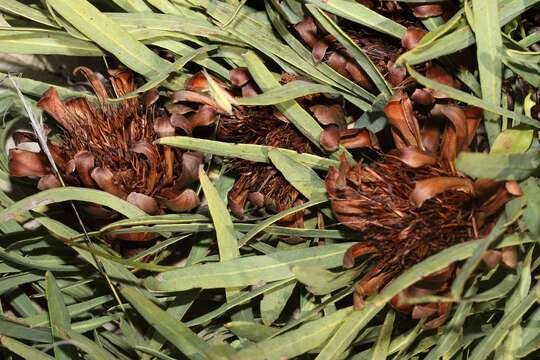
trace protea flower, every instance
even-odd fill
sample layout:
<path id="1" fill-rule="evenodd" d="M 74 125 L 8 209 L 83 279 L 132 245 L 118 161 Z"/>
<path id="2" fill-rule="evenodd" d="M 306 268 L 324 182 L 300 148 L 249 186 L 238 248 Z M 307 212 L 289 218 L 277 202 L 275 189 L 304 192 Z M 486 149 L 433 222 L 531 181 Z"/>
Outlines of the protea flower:
<path id="1" fill-rule="evenodd" d="M 59 139 L 49 139 L 48 146 L 64 182 L 69 185 L 100 189 L 126 200 L 149 214 L 159 214 L 167 210 L 178 212 L 190 211 L 199 205 L 198 195 L 189 187 L 196 179 L 198 168 L 202 158 L 200 154 L 154 145 L 154 141 L 159 137 L 175 135 L 176 129 L 169 114 L 157 105 L 159 94 L 155 89 L 141 96 L 110 103 L 107 88 L 90 69 L 82 67 L 76 70 L 88 79 L 96 95 L 98 103 L 93 103 L 84 98 L 75 98 L 62 103 L 55 88 L 51 88 L 37 104 L 56 121 L 60 128 Z M 36 141 L 31 133 L 18 133 L 15 137 L 17 147 L 8 152 L 11 176 L 39 176 L 38 188 L 42 190 L 60 186 L 60 181 L 52 171 L 45 156 L 40 152 L 28 151 L 26 143 Z M 111 70 L 109 81 L 115 95 L 120 98 L 136 90 L 133 74 L 125 70 Z M 116 215 L 100 207 L 87 205 L 82 208 L 93 215 L 91 220 L 112 220 Z M 124 239 L 135 241 L 149 240 L 150 234 L 128 234 Z"/>
<path id="2" fill-rule="evenodd" d="M 481 111 L 473 107 L 462 107 L 451 104 L 436 104 L 426 111 L 424 106 L 414 106 L 406 93 L 397 92 L 384 109 L 390 123 L 395 149 L 386 153 L 378 152 L 369 165 L 361 162 L 352 166 L 343 158 L 339 169 L 331 168 L 325 182 L 331 200 L 332 208 L 338 220 L 347 227 L 361 232 L 363 240 L 349 249 L 344 258 L 344 267 L 353 267 L 356 258 L 368 254 L 375 263 L 371 270 L 358 283 L 355 298 L 357 307 L 362 305 L 363 297 L 376 292 L 404 270 L 426 258 L 452 245 L 485 235 L 491 228 L 495 218 L 506 202 L 514 196 L 521 194 L 516 182 L 475 181 L 461 174 L 454 168 L 453 161 L 460 151 L 468 150 L 480 121 Z M 404 292 L 401 296 L 443 294 L 448 291 L 456 266 L 452 265 L 446 269 L 427 277 Z M 396 297 L 392 303 L 400 310 L 411 313 L 413 318 L 436 317 L 425 324 L 429 328 L 436 327 L 443 323 L 450 311 L 449 303 L 400 306 Z M 503 252 L 492 251 L 486 259 L 489 264 L 500 261 L 509 266 L 515 266 L 515 249 L 507 249 Z"/>
<path id="3" fill-rule="evenodd" d="M 208 88 L 207 77 L 202 73 L 198 73 L 187 82 L 184 90 L 177 92 L 172 98 L 182 103 L 177 104 L 194 110 L 190 117 L 173 115 L 173 122 L 182 123 L 186 133 L 195 124 L 217 122 L 216 131 L 216 138 L 221 141 L 236 143 L 257 144 L 294 150 L 300 153 L 314 153 L 318 151 L 305 136 L 300 133 L 284 116 L 271 106 L 247 106 L 235 105 L 230 112 L 224 110 L 207 94 Z M 256 209 L 262 208 L 271 213 L 280 212 L 299 204 L 303 201 L 300 194 L 279 172 L 273 165 L 257 163 L 234 158 L 231 163 L 233 169 L 238 175 L 234 184 L 228 195 L 228 205 L 232 213 L 239 218 L 244 218 L 244 208 L 248 202 Z M 364 133 L 358 130 L 347 131 L 344 112 L 339 101 L 319 94 L 305 96 L 296 100 L 306 109 L 323 125 L 337 128 L 337 139 L 326 136 L 320 140 L 333 146 L 339 142 L 351 147 L 357 146 L 362 140 Z M 214 79 L 220 87 L 232 97 L 240 95 L 246 97 L 258 94 L 258 89 L 246 68 L 236 68 L 231 71 L 230 80 L 233 86 L 229 87 Z M 303 226 L 303 216 L 300 211 L 281 220 L 280 224 L 298 227 Z M 290 74 L 282 74 L 282 84 L 298 78 Z"/>

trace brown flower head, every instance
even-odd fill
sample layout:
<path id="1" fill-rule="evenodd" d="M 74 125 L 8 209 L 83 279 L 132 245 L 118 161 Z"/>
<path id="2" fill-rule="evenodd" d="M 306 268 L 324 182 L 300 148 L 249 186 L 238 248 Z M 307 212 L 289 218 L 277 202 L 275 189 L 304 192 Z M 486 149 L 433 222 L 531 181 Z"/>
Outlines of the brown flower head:
<path id="1" fill-rule="evenodd" d="M 390 1 L 383 1 L 361 0 L 360 4 L 406 27 L 407 30 L 401 40 L 367 27 L 361 26 L 348 20 L 340 19 L 340 27 L 365 53 L 393 87 L 402 87 L 412 82 L 412 79 L 408 77 L 405 68 L 395 64 L 396 60 L 402 53 L 415 47 L 426 33 L 421 22 L 423 18 L 442 15 L 449 16 L 452 12 L 449 6 L 438 4 L 413 4 L 409 6 Z M 347 49 L 331 35 L 326 33 L 324 29 L 311 17 L 307 17 L 295 25 L 295 29 L 304 42 L 312 49 L 313 60 L 317 63 L 323 61 L 340 74 L 351 79 L 367 89 L 373 89 L 373 85 L 366 74 L 357 63 Z"/>
<path id="2" fill-rule="evenodd" d="M 139 97 L 134 97 L 111 104 L 105 84 L 89 69 L 82 67 L 76 70 L 88 79 L 96 95 L 98 103 L 94 103 L 85 98 L 77 98 L 62 102 L 55 88 L 51 88 L 37 104 L 54 118 L 61 129 L 59 140 L 48 140 L 48 146 L 64 181 L 69 185 L 100 189 L 126 200 L 150 214 L 160 214 L 166 209 L 177 212 L 188 211 L 198 206 L 199 198 L 189 186 L 196 178 L 199 165 L 202 159 L 200 154 L 154 145 L 154 141 L 160 137 L 171 136 L 177 132 L 172 117 L 158 106 L 159 93 L 154 89 Z M 43 153 L 26 150 L 23 144 L 36 141 L 32 134 L 26 133 L 15 136 L 17 147 L 9 151 L 10 171 L 13 176 L 40 176 L 38 188 L 42 190 L 60 186 L 59 179 L 52 172 Z M 111 70 L 109 81 L 115 95 L 122 98 L 136 89 L 133 75 L 127 70 Z M 102 208 L 93 210 L 108 218 L 112 214 Z M 128 236 L 128 240 L 147 240 L 146 236 Z"/>
<path id="3" fill-rule="evenodd" d="M 214 110 L 212 122 L 219 116 L 216 129 L 216 138 L 223 142 L 264 145 L 294 150 L 300 153 L 315 153 L 319 151 L 289 122 L 285 116 L 271 106 L 233 106 L 230 113 L 224 111 L 209 97 L 207 80 L 203 73 L 198 73 L 187 82 L 185 89 L 175 94 L 172 99 L 180 101 L 183 107 L 188 103 L 190 109 L 195 109 L 192 116 L 184 120 L 184 124 L 193 124 L 193 118 L 205 111 Z M 231 163 L 233 170 L 238 174 L 233 187 L 228 195 L 228 205 L 232 213 L 239 218 L 243 218 L 246 204 L 251 204 L 256 209 L 263 209 L 271 213 L 280 212 L 303 202 L 301 195 L 279 172 L 273 165 L 234 159 Z M 331 152 L 340 143 L 350 147 L 363 146 L 366 140 L 366 133 L 357 130 L 347 131 L 344 112 L 339 101 L 315 93 L 296 100 L 324 126 L 335 128 L 337 134 L 335 138 L 329 140 L 328 134 L 324 133 L 320 140 L 325 149 L 327 144 Z M 260 92 L 246 68 L 235 68 L 230 73 L 231 88 L 219 82 L 222 89 L 230 95 L 247 97 L 256 95 Z M 283 218 L 280 223 L 285 225 L 301 227 L 303 223 L 302 213 L 300 212 Z M 289 74 L 283 74 L 282 83 L 298 80 L 296 76 Z M 192 125 L 185 125 L 186 129 Z"/>
<path id="4" fill-rule="evenodd" d="M 343 158 L 339 169 L 333 168 L 328 173 L 326 185 L 335 215 L 342 224 L 352 229 L 360 231 L 364 240 L 351 247 L 344 257 L 344 267 L 352 267 L 357 257 L 368 254 L 375 260 L 375 264 L 368 274 L 359 282 L 356 295 L 357 305 L 361 305 L 363 297 L 377 291 L 405 269 L 450 246 L 482 235 L 490 230 L 494 218 L 506 202 L 520 192 L 515 183 L 507 184 L 490 181 L 475 181 L 458 173 L 452 163 L 460 151 L 467 150 L 474 137 L 481 115 L 480 109 L 449 104 L 436 104 L 427 112 L 417 111 L 407 95 L 400 92 L 391 99 L 384 109 L 390 123 L 395 149 L 386 153 L 379 153 L 369 166 L 361 162 L 352 166 Z M 441 294 L 447 291 L 455 269 L 453 265 L 439 273 L 430 275 L 404 292 L 403 296 Z M 449 304 L 428 304 L 413 306 L 398 306 L 395 298 L 393 302 L 399 310 L 413 313 L 413 317 L 427 317 L 438 314 L 436 318 L 427 323 L 427 327 L 437 327 L 444 321 L 450 310 Z"/>

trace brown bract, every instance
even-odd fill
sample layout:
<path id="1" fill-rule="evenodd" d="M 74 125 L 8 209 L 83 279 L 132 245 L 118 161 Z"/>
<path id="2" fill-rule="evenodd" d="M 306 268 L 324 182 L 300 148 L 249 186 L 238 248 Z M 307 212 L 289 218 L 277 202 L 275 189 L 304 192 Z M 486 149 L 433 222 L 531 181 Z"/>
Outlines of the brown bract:
<path id="1" fill-rule="evenodd" d="M 48 140 L 48 146 L 64 182 L 68 185 L 100 189 L 130 202 L 149 214 L 160 214 L 166 209 L 174 211 L 190 211 L 199 205 L 199 198 L 188 192 L 188 188 L 197 178 L 197 171 L 202 159 L 201 155 L 158 145 L 153 142 L 162 137 L 175 135 L 177 130 L 172 121 L 171 115 L 158 106 L 159 93 L 153 89 L 142 96 L 111 103 L 105 84 L 90 69 L 82 67 L 75 70 L 84 75 L 91 84 L 98 101 L 94 103 L 85 98 L 77 98 L 66 101 L 61 100 L 55 88 L 49 89 L 37 104 L 56 121 L 61 129 L 60 140 Z M 41 176 L 38 186 L 41 190 L 60 186 L 60 181 L 52 171 L 44 155 L 22 149 L 21 144 L 30 140 L 19 135 L 16 148 L 10 150 L 10 171 L 13 176 Z M 109 79 L 112 89 L 117 97 L 125 96 L 136 89 L 132 73 L 124 70 L 111 70 Z M 97 210 L 93 206 L 92 215 L 98 213 L 107 218 L 115 218 L 113 214 L 104 209 Z M 149 234 L 131 235 L 127 240 L 148 240 Z M 205 125 L 208 121 L 201 121 L 191 125 L 190 130 L 197 125 Z"/>
<path id="2" fill-rule="evenodd" d="M 340 167 L 330 169 L 326 181 L 326 188 L 331 200 L 332 208 L 339 222 L 349 228 L 359 231 L 363 240 L 349 249 L 344 258 L 344 267 L 353 267 L 357 257 L 368 255 L 376 262 L 373 268 L 358 284 L 354 304 L 361 306 L 364 296 L 373 294 L 406 269 L 429 256 L 458 243 L 484 235 L 490 228 L 505 203 L 513 197 L 520 194 L 519 186 L 515 182 L 508 184 L 492 181 L 474 181 L 456 171 L 453 162 L 458 153 L 468 149 L 473 139 L 482 114 L 476 109 L 449 104 L 436 104 L 430 109 L 425 110 L 425 105 L 418 105 L 423 112 L 416 110 L 417 105 L 404 93 L 398 91 L 387 104 L 385 111 L 390 123 L 395 149 L 385 153 L 377 152 L 369 165 L 362 162 L 352 165 L 342 158 Z M 430 275 L 404 292 L 400 297 L 409 297 L 415 294 L 431 295 L 447 293 L 455 268 L 455 264 L 439 274 Z M 394 303 L 398 309 L 412 314 L 413 318 L 424 317 L 436 317 L 425 325 L 429 327 L 439 326 L 449 314 L 450 304 L 429 304 L 399 307 L 395 298 Z M 502 254 L 498 260 L 492 256 L 490 260 L 502 262 Z"/>

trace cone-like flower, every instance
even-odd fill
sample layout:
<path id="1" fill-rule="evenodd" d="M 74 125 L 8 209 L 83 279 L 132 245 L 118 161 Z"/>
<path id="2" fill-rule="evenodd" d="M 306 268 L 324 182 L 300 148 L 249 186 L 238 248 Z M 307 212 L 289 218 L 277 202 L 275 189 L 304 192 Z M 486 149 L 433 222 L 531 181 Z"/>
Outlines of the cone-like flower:
<path id="1" fill-rule="evenodd" d="M 139 97 L 132 97 L 112 103 L 105 85 L 90 69 L 82 67 L 76 70 L 83 74 L 91 84 L 97 99 L 97 104 L 85 98 L 77 98 L 62 102 L 55 88 L 50 89 L 37 104 L 53 118 L 62 129 L 57 139 L 50 138 L 47 144 L 64 182 L 69 185 L 100 189 L 130 202 L 149 214 L 159 214 L 167 209 L 176 212 L 190 211 L 199 205 L 199 198 L 189 186 L 196 180 L 199 166 L 202 160 L 201 154 L 155 145 L 154 141 L 161 137 L 175 135 L 176 129 L 173 117 L 158 105 L 159 92 L 152 90 Z M 8 152 L 11 176 L 39 176 L 38 188 L 42 190 L 60 186 L 60 181 L 52 171 L 45 156 L 40 152 L 28 149 L 29 143 L 37 141 L 31 133 L 19 133 L 15 135 L 16 147 Z M 136 89 L 132 73 L 124 70 L 111 70 L 109 81 L 116 98 L 128 95 Z M 147 236 L 132 236 L 129 240 L 146 240 Z M 101 215 L 105 217 L 114 215 L 100 208 Z"/>

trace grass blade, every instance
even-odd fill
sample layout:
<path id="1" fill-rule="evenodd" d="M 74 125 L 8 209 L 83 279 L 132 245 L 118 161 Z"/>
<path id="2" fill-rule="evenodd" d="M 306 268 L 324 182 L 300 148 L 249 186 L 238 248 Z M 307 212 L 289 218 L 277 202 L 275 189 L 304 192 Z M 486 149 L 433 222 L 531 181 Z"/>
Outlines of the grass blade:
<path id="1" fill-rule="evenodd" d="M 391 338 L 395 317 L 395 312 L 389 311 L 386 316 L 383 325 L 376 343 L 373 349 L 372 360 L 385 360 L 389 353 L 389 349 Z"/>
<path id="2" fill-rule="evenodd" d="M 174 71 L 172 64 L 161 58 L 125 31 L 115 22 L 102 13 L 95 7 L 85 0 L 48 0 L 48 4 L 80 32 L 97 43 L 101 47 L 113 54 L 123 63 L 132 70 L 141 74 L 150 79 L 161 73 L 169 73 Z"/>
<path id="3" fill-rule="evenodd" d="M 325 268 L 332 268 L 341 266 L 343 254 L 350 245 L 350 243 L 335 245 L 330 245 L 276 252 L 270 255 L 252 256 L 239 258 L 222 263 L 210 263 L 182 268 L 159 274 L 157 278 L 150 277 L 145 279 L 144 284 L 148 289 L 156 291 L 180 291 L 195 288 L 212 288 L 241 287 L 290 278 L 294 276 L 290 269 L 294 265 L 317 266 Z"/>
<path id="4" fill-rule="evenodd" d="M 124 287 L 120 287 L 120 292 L 132 305 L 144 319 L 177 348 L 183 353 L 191 359 L 200 360 L 209 359 L 205 353 L 208 349 L 208 344 L 193 333 L 186 325 L 172 317 L 144 296 L 141 291 L 133 287 Z"/>
<path id="5" fill-rule="evenodd" d="M 59 336 L 58 328 L 70 329 L 71 321 L 69 314 L 63 299 L 63 295 L 60 290 L 52 273 L 47 271 L 45 278 L 45 286 L 49 315 L 50 325 L 52 334 L 55 338 Z M 71 345 L 66 346 L 66 344 L 60 345 L 54 344 L 54 352 L 56 360 L 72 359 L 77 356 Z"/>
<path id="6" fill-rule="evenodd" d="M 184 136 L 177 136 L 173 137 L 168 137 L 160 138 L 157 143 L 216 155 L 228 157 L 239 158 L 250 161 L 267 163 L 270 161 L 268 155 L 269 151 L 275 148 L 269 146 L 250 144 L 240 144 L 221 142 L 212 140 L 195 138 Z M 338 161 L 317 156 L 310 154 L 301 154 L 292 150 L 284 149 L 279 149 L 298 162 L 317 169 L 326 170 L 331 166 L 335 166 L 339 165 Z"/>

